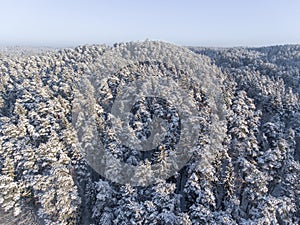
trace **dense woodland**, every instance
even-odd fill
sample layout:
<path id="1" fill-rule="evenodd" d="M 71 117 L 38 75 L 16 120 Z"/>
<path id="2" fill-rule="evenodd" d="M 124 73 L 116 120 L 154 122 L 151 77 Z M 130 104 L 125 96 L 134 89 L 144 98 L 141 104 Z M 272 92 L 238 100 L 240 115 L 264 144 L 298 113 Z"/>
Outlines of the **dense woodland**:
<path id="1" fill-rule="evenodd" d="M 168 225 L 225 224 L 300 224 L 300 218 L 300 57 L 300 45 L 292 45 L 252 48 L 216 48 L 180 47 L 164 43 L 147 41 L 140 43 L 120 43 L 113 46 L 96 45 L 56 50 L 49 49 L 34 51 L 18 49 L 0 50 L 0 224 L 96 224 L 164 224 Z M 153 114 L 169 121 L 167 139 L 163 142 L 163 146 L 148 154 L 122 147 L 115 141 L 109 114 L 120 84 L 126 85 L 141 76 L 156 76 L 157 74 L 174 79 L 193 96 L 199 119 L 200 132 L 196 137 L 196 146 L 188 163 L 168 179 L 157 179 L 154 184 L 147 186 L 115 183 L 99 174 L 87 161 L 78 144 L 82 138 L 90 141 L 89 137 L 78 137 L 74 116 L 75 104 L 82 92 L 78 85 L 83 79 L 94 77 L 88 84 L 91 89 L 84 90 L 97 109 L 94 114 L 100 127 L 97 131 L 106 148 L 116 157 L 126 163 L 133 165 L 165 161 L 161 149 L 165 149 L 166 155 L 172 154 L 172 149 L 180 137 L 180 119 L 171 106 L 159 98 L 146 98 L 134 106 L 131 125 L 135 135 L 140 139 L 150 138 L 146 121 L 152 120 Z M 213 119 L 221 104 L 223 112 L 222 123 L 214 124 Z M 210 97 L 219 88 L 222 96 Z M 122 69 L 113 71 L 117 64 Z M 93 95 L 95 89 L 99 92 L 97 96 Z M 191 70 L 181 70 L 190 66 Z M 157 105 L 156 110 L 150 105 Z M 176 60 L 168 60 L 171 56 Z M 112 170 L 117 170 L 112 164 Z"/>

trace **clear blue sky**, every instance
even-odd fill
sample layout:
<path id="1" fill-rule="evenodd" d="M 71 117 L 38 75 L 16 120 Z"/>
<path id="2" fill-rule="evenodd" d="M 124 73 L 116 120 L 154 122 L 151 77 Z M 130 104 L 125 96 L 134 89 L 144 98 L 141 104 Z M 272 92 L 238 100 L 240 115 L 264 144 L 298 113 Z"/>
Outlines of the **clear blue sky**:
<path id="1" fill-rule="evenodd" d="M 181 45 L 218 46 L 256 46 L 280 44 L 300 44 L 300 0 L 180 0 L 105 0 L 0 0 L 0 45 L 13 45 L 54 46 L 59 47 L 86 44 L 100 43 L 112 44 L 116 42 L 120 42 L 150 39 L 151 40 L 162 40 Z"/>

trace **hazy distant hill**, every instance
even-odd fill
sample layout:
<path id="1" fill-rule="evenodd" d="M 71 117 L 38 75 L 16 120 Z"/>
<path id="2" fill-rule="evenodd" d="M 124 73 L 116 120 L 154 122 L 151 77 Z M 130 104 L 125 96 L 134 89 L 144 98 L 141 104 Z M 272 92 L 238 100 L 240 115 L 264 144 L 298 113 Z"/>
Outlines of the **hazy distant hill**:
<path id="1" fill-rule="evenodd" d="M 197 47 L 183 48 L 159 42 L 117 44 L 113 47 L 105 46 L 80 46 L 73 49 L 39 49 L 1 48 L 0 56 L 0 223 L 7 224 L 197 224 L 299 224 L 300 220 L 300 99 L 300 45 L 292 45 L 255 48 L 209 48 Z M 145 187 L 135 187 L 113 183 L 98 174 L 88 165 L 81 152 L 76 146 L 78 139 L 72 121 L 72 113 L 74 109 L 74 97 L 82 91 L 75 84 L 93 69 L 113 67 L 116 57 L 128 57 L 143 51 L 163 57 L 168 54 L 178 55 L 178 62 L 186 62 L 179 56 L 194 55 L 200 61 L 194 66 L 200 68 L 202 72 L 213 76 L 207 82 L 219 79 L 223 95 L 225 120 L 224 126 L 215 131 L 212 125 L 213 110 L 206 92 L 196 85 L 186 87 L 193 95 L 201 123 L 201 133 L 191 159 L 176 175 L 166 180 L 158 180 L 156 184 Z M 100 94 L 97 98 L 91 94 L 91 101 L 95 101 L 98 111 L 93 114 L 106 129 L 99 131 L 102 140 L 108 146 L 115 144 L 105 130 L 110 128 L 108 110 L 115 98 L 118 85 L 137 79 L 140 70 L 180 80 L 189 79 L 190 73 L 173 67 L 172 62 L 164 64 L 146 59 L 141 63 L 135 61 L 105 79 L 100 75 L 90 84 L 94 91 L 98 88 Z M 148 156 L 116 145 L 110 149 L 125 162 L 134 165 L 144 161 Z M 144 102 L 132 112 L 142 124 L 142 131 L 136 132 L 142 137 L 150 137 L 145 126 L 152 112 L 151 101 Z M 218 148 L 214 150 L 213 157 L 205 156 L 210 145 L 212 132 L 225 137 Z M 176 117 L 175 112 L 168 120 L 174 132 L 170 138 L 177 138 L 176 133 L 180 133 L 180 126 L 171 119 Z M 154 103 L 164 105 L 158 110 L 163 116 L 172 109 L 161 100 L 153 99 Z M 166 142 L 164 147 L 169 151 L 170 143 Z"/>
<path id="2" fill-rule="evenodd" d="M 13 46 L 8 47 L 2 46 L 0 46 L 0 54 L 9 57 L 22 57 L 46 53 L 47 52 L 56 52 L 60 49 L 57 48 L 43 47 L 31 47 Z"/>

